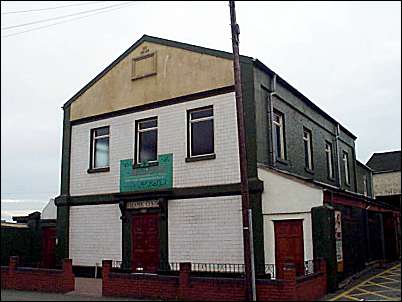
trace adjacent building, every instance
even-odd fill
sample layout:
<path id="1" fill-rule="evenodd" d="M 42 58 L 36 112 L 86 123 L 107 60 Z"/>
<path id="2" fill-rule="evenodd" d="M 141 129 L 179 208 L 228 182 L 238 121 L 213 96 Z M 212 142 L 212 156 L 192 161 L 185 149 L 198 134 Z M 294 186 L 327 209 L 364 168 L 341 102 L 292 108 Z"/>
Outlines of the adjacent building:
<path id="1" fill-rule="evenodd" d="M 393 151 L 391 152 L 374 153 L 366 164 L 369 167 L 373 170 L 373 176 L 374 194 L 378 200 L 380 199 L 395 206 L 400 208 L 401 204 L 401 151 Z"/>
<path id="2" fill-rule="evenodd" d="M 56 264 L 55 245 L 56 247 L 56 223 L 57 209 L 54 203 L 54 199 L 50 199 L 41 212 L 36 211 L 24 216 L 13 216 L 12 219 L 14 222 L 1 222 L 1 261 L 2 265 L 8 265 L 10 256 L 19 256 L 20 265 L 30 266 L 35 267 L 54 268 Z"/>
<path id="3" fill-rule="evenodd" d="M 243 248 L 239 158 L 232 54 L 150 36 L 145 35 L 63 105 L 64 115 L 61 194 L 56 198 L 57 212 L 57 252 L 59 258 L 71 257 L 75 268 L 91 270 L 105 259 L 122 260 L 122 266 L 136 272 L 156 272 L 164 264 L 188 261 L 196 263 L 243 264 Z M 367 208 L 376 213 L 393 212 L 393 207 L 373 200 L 371 181 L 372 170 L 356 160 L 355 145 L 356 136 L 257 59 L 241 55 L 240 61 L 242 78 L 246 134 L 247 171 L 252 209 L 254 252 L 257 273 L 263 274 L 267 264 L 281 264 L 292 261 L 301 275 L 308 267 L 308 261 L 320 256 L 327 257 L 334 273 L 355 270 L 357 259 L 364 267 L 369 243 Z M 335 238 L 335 213 L 342 221 L 341 234 Z M 363 234 L 360 248 L 355 248 L 355 237 Z"/>

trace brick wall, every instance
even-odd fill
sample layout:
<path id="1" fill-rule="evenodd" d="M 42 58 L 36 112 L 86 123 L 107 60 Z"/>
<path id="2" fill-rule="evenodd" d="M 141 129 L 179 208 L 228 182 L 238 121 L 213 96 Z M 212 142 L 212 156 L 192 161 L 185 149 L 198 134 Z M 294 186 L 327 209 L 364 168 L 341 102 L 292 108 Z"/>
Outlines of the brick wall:
<path id="1" fill-rule="evenodd" d="M 191 275 L 191 263 L 181 263 L 179 276 L 144 275 L 136 274 L 126 274 L 110 272 L 111 268 L 111 260 L 104 260 L 102 264 L 103 268 L 102 272 L 103 276 L 102 291 L 103 296 L 121 296 L 137 298 L 160 299 L 177 299 L 191 301 L 244 301 L 246 298 L 244 279 L 238 278 L 196 277 Z M 293 264 L 287 264 L 284 268 L 284 275 L 283 280 L 257 280 L 256 284 L 257 290 L 257 300 L 262 301 L 307 300 L 315 300 L 320 298 L 326 294 L 326 262 L 322 259 L 319 263 L 318 273 L 305 277 L 296 279 L 296 271 Z"/>
<path id="2" fill-rule="evenodd" d="M 72 270 L 72 263 L 71 259 L 64 259 L 63 264 L 63 270 L 29 268 L 17 267 L 18 261 L 18 257 L 10 257 L 9 267 L 1 267 L 1 289 L 9 289 L 33 291 L 50 292 L 64 293 L 75 290 L 74 277 Z"/>
<path id="3" fill-rule="evenodd" d="M 70 190 L 72 196 L 119 192 L 120 166 L 120 160 L 134 158 L 134 148 L 135 120 L 156 116 L 158 117 L 158 154 L 173 153 L 173 186 L 177 188 L 182 187 L 201 186 L 236 183 L 240 182 L 239 157 L 237 135 L 236 109 L 234 92 L 182 103 L 128 114 L 72 126 L 71 138 L 71 173 Z M 193 162 L 186 162 L 187 150 L 187 110 L 209 105 L 213 105 L 214 117 L 214 143 L 216 159 L 212 160 Z M 90 146 L 90 129 L 110 125 L 110 172 L 88 174 Z"/>
<path id="4" fill-rule="evenodd" d="M 222 197 L 213 197 L 178 200 L 169 200 L 168 205 L 168 234 L 169 262 L 219 263 L 232 263 L 234 264 L 243 263 L 243 246 L 242 229 L 241 196 L 226 196 Z"/>
<path id="5" fill-rule="evenodd" d="M 94 267 L 97 262 L 99 267 L 103 259 L 112 259 L 120 261 L 122 258 L 122 222 L 120 218 L 121 214 L 118 204 L 112 204 L 110 205 L 94 205 L 76 206 L 70 208 L 69 241 L 69 258 L 71 258 L 74 266 L 90 266 Z"/>

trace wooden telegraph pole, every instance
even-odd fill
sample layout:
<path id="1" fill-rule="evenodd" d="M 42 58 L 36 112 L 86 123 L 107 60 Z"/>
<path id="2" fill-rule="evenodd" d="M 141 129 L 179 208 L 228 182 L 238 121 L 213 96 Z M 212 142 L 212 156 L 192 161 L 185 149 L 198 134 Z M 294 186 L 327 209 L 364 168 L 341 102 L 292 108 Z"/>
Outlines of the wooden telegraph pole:
<path id="1" fill-rule="evenodd" d="M 236 21 L 235 5 L 234 1 L 229 1 L 231 24 L 232 42 L 234 62 L 234 73 L 235 91 L 237 115 L 239 152 L 240 162 L 241 188 L 242 204 L 243 238 L 244 259 L 245 269 L 246 299 L 249 301 L 255 301 L 256 297 L 254 263 L 254 261 L 252 227 L 252 211 L 250 205 L 246 152 L 245 141 L 245 133 L 244 118 L 242 94 L 239 48 L 239 36 L 240 32 L 239 27 Z"/>

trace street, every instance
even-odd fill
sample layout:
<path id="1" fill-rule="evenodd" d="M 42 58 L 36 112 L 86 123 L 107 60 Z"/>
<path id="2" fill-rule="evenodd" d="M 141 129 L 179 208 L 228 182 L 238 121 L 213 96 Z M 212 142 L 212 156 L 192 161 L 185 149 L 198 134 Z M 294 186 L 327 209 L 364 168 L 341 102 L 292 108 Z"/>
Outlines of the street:
<path id="1" fill-rule="evenodd" d="M 330 301 L 401 301 L 401 263 L 392 266 L 386 269 L 377 269 L 372 273 L 360 279 L 354 284 L 343 290 L 331 295 L 327 295 L 327 300 Z"/>

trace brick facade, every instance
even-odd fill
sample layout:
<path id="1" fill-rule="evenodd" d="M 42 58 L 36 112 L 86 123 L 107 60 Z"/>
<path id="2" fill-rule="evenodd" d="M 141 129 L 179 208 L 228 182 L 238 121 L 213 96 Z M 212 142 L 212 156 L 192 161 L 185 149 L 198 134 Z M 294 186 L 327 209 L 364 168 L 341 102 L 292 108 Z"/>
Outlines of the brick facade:
<path id="1" fill-rule="evenodd" d="M 237 183 L 240 181 L 238 146 L 237 137 L 236 110 L 234 92 L 219 95 L 143 111 L 132 113 L 73 126 L 71 140 L 71 177 L 70 184 L 71 196 L 119 192 L 120 166 L 120 160 L 133 158 L 134 154 L 135 120 L 158 116 L 158 154 L 173 153 L 173 187 L 177 188 Z M 216 159 L 212 160 L 196 162 L 186 162 L 187 152 L 187 110 L 202 107 L 212 105 L 214 113 L 214 142 Z M 110 171 L 106 173 L 86 173 L 89 167 L 90 141 L 90 130 L 102 126 L 110 126 Z"/>
<path id="2" fill-rule="evenodd" d="M 50 269 L 43 269 L 18 267 L 18 257 L 10 257 L 9 267 L 1 267 L 1 289 L 10 289 L 32 291 L 63 293 L 73 291 L 75 287 L 73 271 L 72 270 L 72 263 L 71 259 L 64 259 L 62 270 Z"/>
<path id="3" fill-rule="evenodd" d="M 221 197 L 209 197 L 201 198 L 168 200 L 168 222 L 169 262 L 221 263 L 227 263 L 240 264 L 244 262 L 243 251 L 242 224 L 241 207 L 241 196 L 225 196 Z"/>
<path id="4" fill-rule="evenodd" d="M 191 301 L 244 301 L 246 297 L 246 293 L 244 279 L 238 278 L 196 277 L 191 274 L 191 263 L 180 263 L 180 269 L 179 276 L 172 276 L 129 274 L 111 272 L 111 260 L 104 260 L 102 274 L 103 281 L 102 286 L 102 292 L 103 296 L 123 296 L 136 298 L 159 299 L 177 299 Z M 257 293 L 257 300 L 262 301 L 307 300 L 315 300 L 320 298 L 326 294 L 326 261 L 321 259 L 317 273 L 303 278 L 296 278 L 296 271 L 294 265 L 290 264 L 284 268 L 284 276 L 282 280 L 261 279 L 256 281 Z"/>

